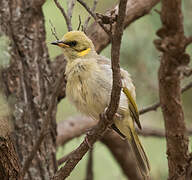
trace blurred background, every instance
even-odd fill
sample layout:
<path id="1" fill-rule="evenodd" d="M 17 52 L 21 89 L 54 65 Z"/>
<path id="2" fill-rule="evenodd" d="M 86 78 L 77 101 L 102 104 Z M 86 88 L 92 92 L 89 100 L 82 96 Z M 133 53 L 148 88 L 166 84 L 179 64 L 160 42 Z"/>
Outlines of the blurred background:
<path id="1" fill-rule="evenodd" d="M 154 48 L 153 41 L 158 38 L 155 33 L 161 26 L 160 18 L 158 13 L 152 10 L 150 14 L 141 18 L 129 26 L 124 32 L 124 34 L 121 49 L 121 66 L 129 71 L 136 87 L 137 99 L 137 103 L 140 109 L 148 105 L 150 105 L 158 101 L 158 86 L 157 75 L 160 58 L 160 53 Z M 147 137 L 140 137 L 140 138 L 150 160 L 152 179 L 159 180 L 163 180 L 167 178 L 168 169 L 166 155 L 166 144 L 165 139 L 161 138 Z M 94 147 L 94 174 L 96 180 L 118 180 L 116 179 L 124 180 L 126 179 L 122 173 L 121 170 L 106 147 L 102 143 L 97 142 Z M 45 18 L 47 44 L 50 56 L 52 59 L 61 53 L 60 49 L 50 45 L 50 43 L 55 39 L 51 32 L 51 27 L 49 21 L 50 19 L 56 28 L 59 39 L 67 32 L 65 21 L 62 15 L 52 0 L 47 0 L 43 7 Z M 144 126 L 148 126 L 156 128 L 164 128 L 163 119 L 161 110 L 154 112 L 150 112 L 140 116 L 141 124 Z M 78 113 L 72 105 L 65 98 L 59 105 L 57 116 L 57 120 L 58 122 Z M 187 122 L 187 127 L 192 127 L 192 90 L 188 90 L 182 96 L 186 122 Z M 192 1 L 183 1 L 183 8 L 185 31 L 187 36 L 192 35 L 192 24 L 191 20 L 192 14 Z M 82 180 L 85 178 L 87 157 L 85 157 L 78 165 L 67 180 Z M 84 22 L 88 15 L 84 8 L 77 3 L 76 4 L 73 13 L 72 22 L 74 30 L 78 28 L 80 14 L 82 22 Z M 73 140 L 58 149 L 57 158 L 60 158 L 78 146 L 82 140 L 82 137 Z M 96 12 L 104 13 L 108 9 L 115 5 L 117 1 L 106 0 L 104 1 L 99 0 L 97 5 Z M 107 48 L 103 50 L 101 54 L 110 58 L 110 45 Z M 182 86 L 192 79 L 192 77 L 183 79 Z M 187 51 L 192 58 L 192 46 L 189 46 Z M 66 1 L 61 0 L 59 1 L 66 10 Z M 86 0 L 87 4 L 92 8 L 92 0 Z M 154 8 L 160 10 L 160 4 Z"/>

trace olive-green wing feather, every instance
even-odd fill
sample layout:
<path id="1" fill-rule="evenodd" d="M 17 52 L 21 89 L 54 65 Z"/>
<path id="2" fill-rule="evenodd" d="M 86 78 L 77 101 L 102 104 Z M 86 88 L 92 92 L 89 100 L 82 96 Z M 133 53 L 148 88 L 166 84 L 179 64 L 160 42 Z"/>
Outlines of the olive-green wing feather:
<path id="1" fill-rule="evenodd" d="M 133 98 L 129 90 L 127 89 L 129 88 L 123 87 L 123 91 L 125 94 L 128 100 L 128 102 L 130 113 L 132 117 L 135 121 L 140 129 L 142 128 L 139 120 L 139 114 L 137 106 L 134 99 Z"/>

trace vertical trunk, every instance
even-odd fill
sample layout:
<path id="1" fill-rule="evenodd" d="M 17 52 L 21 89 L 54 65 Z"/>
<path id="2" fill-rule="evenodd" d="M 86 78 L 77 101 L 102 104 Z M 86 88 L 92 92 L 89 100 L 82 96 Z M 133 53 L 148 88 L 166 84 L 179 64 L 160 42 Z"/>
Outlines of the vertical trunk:
<path id="1" fill-rule="evenodd" d="M 167 149 L 169 172 L 169 179 L 174 179 L 185 180 L 192 177 L 187 175 L 187 170 L 189 165 L 188 138 L 186 135 L 186 130 L 183 111 L 182 106 L 181 98 L 180 75 L 179 67 L 182 66 L 187 65 L 189 61 L 189 56 L 185 52 L 185 47 L 186 39 L 184 35 L 183 24 L 183 19 L 181 9 L 181 0 L 162 0 L 162 6 L 161 19 L 164 27 L 160 29 L 157 33 L 161 38 L 163 40 L 157 40 L 156 43 L 158 49 L 163 52 L 163 53 L 159 70 L 159 87 L 160 99 L 165 125 L 167 145 Z"/>
<path id="2" fill-rule="evenodd" d="M 14 130 L 14 139 L 20 162 L 23 165 L 38 137 L 41 129 L 41 125 L 47 110 L 49 99 L 51 92 L 50 86 L 53 81 L 49 65 L 49 57 L 45 42 L 45 33 L 43 13 L 41 7 L 45 0 L 32 1 L 30 0 L 0 0 L 0 18 L 1 30 L 10 38 L 11 44 L 11 63 L 9 68 L 4 73 L 4 78 L 7 85 L 8 94 L 12 94 L 16 101 L 13 118 Z M 26 180 L 35 179 L 47 179 L 54 174 L 56 170 L 55 149 L 56 125 L 55 121 L 56 105 L 52 110 L 52 123 L 50 126 L 49 133 L 45 138 L 38 151 L 25 177 Z"/>

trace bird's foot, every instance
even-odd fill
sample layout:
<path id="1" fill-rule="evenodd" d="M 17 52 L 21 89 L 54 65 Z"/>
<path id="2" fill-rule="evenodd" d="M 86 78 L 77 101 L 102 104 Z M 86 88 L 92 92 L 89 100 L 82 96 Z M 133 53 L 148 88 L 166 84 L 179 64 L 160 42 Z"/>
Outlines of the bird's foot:
<path id="1" fill-rule="evenodd" d="M 120 119 L 124 118 L 123 117 L 121 114 L 117 113 L 115 113 L 114 118 Z M 107 110 L 107 106 L 104 110 L 104 115 L 106 115 Z"/>

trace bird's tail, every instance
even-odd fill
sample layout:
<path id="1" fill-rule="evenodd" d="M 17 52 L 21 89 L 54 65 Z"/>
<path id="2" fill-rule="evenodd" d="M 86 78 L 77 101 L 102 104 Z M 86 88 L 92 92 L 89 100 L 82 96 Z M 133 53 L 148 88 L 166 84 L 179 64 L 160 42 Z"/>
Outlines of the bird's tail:
<path id="1" fill-rule="evenodd" d="M 130 145 L 136 160 L 139 170 L 144 178 L 144 179 L 148 179 L 149 177 L 150 167 L 149 162 L 144 150 L 136 133 L 133 121 L 131 118 L 126 118 L 122 120 L 115 120 L 115 124 L 116 126 L 119 130 L 125 137 Z"/>
<path id="2" fill-rule="evenodd" d="M 129 130 L 130 132 L 129 137 L 130 135 L 130 139 L 128 139 L 129 143 L 130 143 L 131 147 L 132 150 L 135 155 L 136 160 L 140 171 L 142 175 L 142 176 L 147 177 L 149 177 L 150 167 L 148 159 L 145 152 L 139 139 L 137 134 L 136 134 L 135 130 L 130 128 Z"/>

